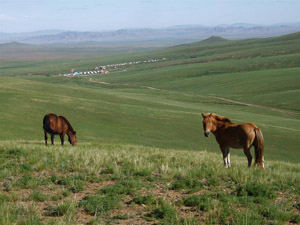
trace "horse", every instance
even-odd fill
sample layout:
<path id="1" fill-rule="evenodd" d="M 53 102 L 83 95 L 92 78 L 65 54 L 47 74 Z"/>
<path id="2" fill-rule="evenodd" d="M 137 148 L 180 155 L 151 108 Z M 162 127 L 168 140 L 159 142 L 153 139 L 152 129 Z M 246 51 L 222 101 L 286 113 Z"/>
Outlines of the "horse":
<path id="1" fill-rule="evenodd" d="M 58 116 L 55 114 L 51 113 L 44 115 L 43 122 L 43 126 L 45 138 L 45 144 L 47 147 L 47 140 L 48 138 L 47 133 L 50 133 L 51 137 L 51 142 L 53 146 L 54 142 L 54 135 L 60 135 L 61 143 L 61 145 L 64 145 L 64 138 L 66 133 L 68 137 L 68 140 L 74 147 L 77 143 L 76 132 L 66 118 L 62 116 Z"/>
<path id="2" fill-rule="evenodd" d="M 250 151 L 250 149 L 253 145 L 255 149 L 255 163 L 259 168 L 264 169 L 264 140 L 263 135 L 261 131 L 255 124 L 251 123 L 234 123 L 228 118 L 211 113 L 206 114 L 202 113 L 203 121 L 204 136 L 208 137 L 211 131 L 213 133 L 218 143 L 223 155 L 224 166 L 229 169 L 230 165 L 230 148 L 243 149 L 248 161 L 248 166 L 250 169 L 252 161 L 252 157 Z"/>

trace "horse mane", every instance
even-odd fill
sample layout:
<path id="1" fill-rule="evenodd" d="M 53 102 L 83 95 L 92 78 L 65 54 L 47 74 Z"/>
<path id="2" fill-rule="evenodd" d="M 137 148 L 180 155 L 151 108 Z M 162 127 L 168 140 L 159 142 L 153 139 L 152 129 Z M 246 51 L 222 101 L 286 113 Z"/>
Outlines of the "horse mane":
<path id="1" fill-rule="evenodd" d="M 223 122 L 227 122 L 232 123 L 232 122 L 229 118 L 222 116 L 218 116 L 220 115 L 213 114 L 213 117 L 218 121 Z"/>
<path id="2" fill-rule="evenodd" d="M 73 132 L 74 132 L 74 130 L 72 126 L 68 120 L 63 116 L 61 116 L 65 121 L 68 125 L 69 129 Z"/>

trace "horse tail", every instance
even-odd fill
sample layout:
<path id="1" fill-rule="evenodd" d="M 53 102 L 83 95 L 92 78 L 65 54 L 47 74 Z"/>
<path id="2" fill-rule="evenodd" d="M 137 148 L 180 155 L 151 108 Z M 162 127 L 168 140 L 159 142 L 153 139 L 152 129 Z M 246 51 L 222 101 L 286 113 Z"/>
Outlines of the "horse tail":
<path id="1" fill-rule="evenodd" d="M 255 151 L 255 164 L 259 166 L 262 169 L 264 169 L 264 140 L 263 135 L 260 129 L 258 128 L 256 128 L 254 129 L 255 133 L 255 139 L 253 145 L 254 143 Z"/>
<path id="2" fill-rule="evenodd" d="M 49 115 L 45 115 L 43 119 L 43 128 L 44 130 L 48 130 L 50 127 L 50 122 Z"/>

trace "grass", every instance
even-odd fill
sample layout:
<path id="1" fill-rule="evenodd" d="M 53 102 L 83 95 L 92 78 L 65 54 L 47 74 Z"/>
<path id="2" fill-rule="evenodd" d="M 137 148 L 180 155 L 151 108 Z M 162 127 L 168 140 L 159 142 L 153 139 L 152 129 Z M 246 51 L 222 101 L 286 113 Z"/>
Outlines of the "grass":
<path id="1" fill-rule="evenodd" d="M 214 152 L 220 152 L 214 138 L 206 139 L 202 136 L 201 112 L 213 112 L 227 116 L 235 122 L 255 122 L 263 131 L 266 142 L 266 158 L 288 160 L 296 162 L 296 156 L 300 154 L 296 147 L 299 142 L 298 134 L 299 120 L 294 117 L 275 112 L 231 104 L 227 104 L 219 100 L 202 96 L 190 96 L 172 91 L 164 92 L 159 92 L 151 90 L 135 89 L 112 89 L 90 84 L 86 84 L 81 79 L 75 80 L 53 77 L 45 78 L 5 77 L 1 78 L 1 102 L 4 109 L 0 116 L 1 126 L 0 139 L 9 140 L 21 138 L 25 140 L 43 140 L 42 119 L 45 114 L 51 112 L 66 116 L 78 133 L 78 141 L 132 144 L 170 148 L 198 150 L 203 149 Z M 21 110 L 26 120 L 17 115 Z M 234 154 L 244 154 L 240 151 L 234 151 Z M 59 144 L 57 136 L 54 143 Z M 73 113 L 76 108 L 77 114 Z"/>
<path id="2" fill-rule="evenodd" d="M 69 78 L 53 76 L 6 76 L 7 72 L 16 67 L 25 70 L 24 66 L 15 62 L 7 69 L 0 70 L 0 100 L 3 110 L 0 116 L 0 140 L 39 140 L 43 138 L 41 121 L 45 114 L 51 112 L 66 116 L 78 132 L 78 142 L 142 145 L 152 147 L 195 150 L 204 149 L 211 152 L 220 152 L 214 139 L 203 139 L 200 112 L 212 112 L 226 116 L 236 122 L 253 122 L 262 129 L 266 144 L 265 155 L 269 159 L 297 162 L 299 157 L 299 117 L 284 113 L 235 104 L 214 98 L 215 96 L 284 110 L 299 114 L 299 50 L 297 46 L 299 39 L 299 33 L 276 38 L 216 42 L 208 45 L 201 42 L 158 50 L 128 54 L 103 55 L 107 63 L 128 62 L 137 59 L 159 58 L 166 57 L 168 60 L 162 62 L 136 65 L 114 70 L 108 75 Z M 81 59 L 86 61 L 86 69 L 103 61 L 92 57 Z M 53 68 L 43 61 L 38 61 L 47 75 L 52 74 Z M 102 81 L 111 83 L 111 85 L 97 83 Z M 237 151 L 233 154 L 243 155 L 242 151 Z M 29 70 L 34 70 L 35 66 L 28 66 Z M 147 86 L 157 88 L 150 90 Z M 196 54 L 196 59 L 191 57 Z M 19 116 L 20 111 L 23 115 Z"/>
<path id="3" fill-rule="evenodd" d="M 76 56 L 69 56 L 80 49 L 49 49 L 37 59 L 23 56 L 24 49 L 19 53 L 20 61 L 16 62 L 10 58 L 15 52 L 0 57 L 0 100 L 1 106 L 0 125 L 0 224 L 74 224 L 79 223 L 102 224 L 125 223 L 180 224 L 271 224 L 299 223 L 300 182 L 299 151 L 299 77 L 299 33 L 280 37 L 208 43 L 200 42 L 158 50 L 151 49 L 147 51 L 122 49 L 115 49 L 96 56 L 97 48 L 87 50 Z M 224 169 L 220 150 L 214 138 L 204 138 L 201 120 L 201 112 L 213 112 L 228 117 L 235 122 L 253 122 L 261 128 L 265 139 L 265 158 L 266 170 L 263 172 L 255 168 L 248 169 L 246 159 L 241 150 L 232 150 L 231 169 Z M 73 148 L 68 144 L 60 146 L 58 137 L 55 138 L 55 145 L 46 147 L 43 142 L 42 117 L 50 112 L 66 116 L 77 132 L 78 146 Z M 164 57 L 168 59 L 161 62 L 124 67 L 111 70 L 109 75 L 68 78 L 51 75 L 77 68 L 84 70 L 96 65 Z M 278 109 L 258 108 L 224 101 L 214 97 L 221 97 L 236 101 L 255 104 Z M 68 51 L 61 55 L 66 58 L 57 58 L 60 51 Z M 290 114 L 277 110 L 285 110 L 295 114 Z M 39 47 L 32 52 L 40 52 Z"/>
<path id="4" fill-rule="evenodd" d="M 43 202 L 48 200 L 48 196 L 45 195 L 39 192 L 33 192 L 28 198 L 28 200 L 38 201 L 39 202 Z"/>
<path id="5" fill-rule="evenodd" d="M 0 142 L 1 167 L 0 182 L 11 188 L 1 188 L 0 203 L 0 214 L 4 216 L 6 224 L 18 223 L 32 219 L 46 223 L 69 223 L 65 221 L 105 222 L 109 223 L 120 220 L 147 222 L 165 224 L 182 224 L 188 220 L 190 224 L 205 223 L 227 223 L 236 224 L 245 223 L 246 219 L 254 224 L 266 223 L 281 223 L 298 221 L 300 194 L 300 165 L 269 160 L 267 169 L 263 172 L 255 168 L 247 169 L 246 158 L 233 155 L 232 160 L 235 164 L 229 169 L 225 169 L 218 154 L 203 151 L 199 152 L 185 150 L 163 149 L 129 145 L 81 144 L 76 147 L 61 146 L 46 147 L 40 142 L 30 144 L 22 142 Z M 85 182 L 84 186 L 76 192 L 71 191 L 69 184 L 78 180 Z M 27 163 L 33 169 L 29 172 L 18 165 Z M 100 173 L 106 168 L 113 168 L 109 173 Z M 17 165 L 18 169 L 6 165 L 13 162 Z M 143 176 L 135 171 L 148 171 Z M 22 201 L 23 209 L 16 208 Z M 56 195 L 60 198 L 50 198 Z M 66 195 L 64 190 L 69 190 Z M 183 187 L 178 181 L 182 181 Z"/>
<path id="6" fill-rule="evenodd" d="M 100 197 L 98 196 L 86 196 L 79 204 L 79 206 L 83 207 L 85 211 L 91 214 L 92 215 L 101 215 L 111 210 L 119 207 L 119 201 L 120 201 L 117 197 L 111 196 Z"/>
<path id="7" fill-rule="evenodd" d="M 141 205 L 142 204 L 147 205 L 151 205 L 155 204 L 156 201 L 155 200 L 154 196 L 150 195 L 146 195 L 148 196 L 140 196 L 133 198 L 132 203 L 133 203 Z"/>

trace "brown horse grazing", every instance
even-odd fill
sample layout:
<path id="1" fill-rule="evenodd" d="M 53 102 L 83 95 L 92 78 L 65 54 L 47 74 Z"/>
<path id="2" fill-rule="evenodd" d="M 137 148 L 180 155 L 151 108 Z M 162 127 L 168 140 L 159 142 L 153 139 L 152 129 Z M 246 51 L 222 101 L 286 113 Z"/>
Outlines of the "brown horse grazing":
<path id="1" fill-rule="evenodd" d="M 69 143 L 73 145 L 73 146 L 77 144 L 76 132 L 73 129 L 71 125 L 68 120 L 64 117 L 55 115 L 55 114 L 50 113 L 46 115 L 45 114 L 43 121 L 43 126 L 45 137 L 45 143 L 47 146 L 47 140 L 48 138 L 47 133 L 50 133 L 51 137 L 51 142 L 53 146 L 54 142 L 54 135 L 59 134 L 60 136 L 62 146 L 64 143 L 64 137 L 66 133 L 68 136 Z"/>
<path id="2" fill-rule="evenodd" d="M 231 122 L 228 118 L 211 113 L 205 114 L 202 113 L 203 121 L 204 134 L 207 138 L 211 132 L 214 134 L 217 141 L 223 154 L 224 164 L 226 168 L 230 167 L 230 148 L 238 149 L 243 148 L 244 152 L 247 157 L 248 161 L 248 167 L 250 167 L 252 162 L 252 157 L 250 151 L 250 149 L 253 145 L 255 149 L 255 164 L 262 169 L 264 169 L 264 139 L 261 131 L 255 124 L 251 123 L 235 123 Z"/>

